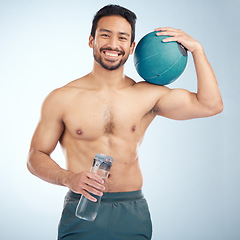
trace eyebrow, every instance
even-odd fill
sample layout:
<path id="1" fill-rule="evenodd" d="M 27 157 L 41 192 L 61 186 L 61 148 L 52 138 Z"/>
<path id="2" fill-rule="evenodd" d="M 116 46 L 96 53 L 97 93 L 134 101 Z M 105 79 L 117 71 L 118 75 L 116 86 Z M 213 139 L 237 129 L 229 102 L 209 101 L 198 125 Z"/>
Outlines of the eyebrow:
<path id="1" fill-rule="evenodd" d="M 107 29 L 102 29 L 98 30 L 101 32 L 105 32 L 112 33 L 112 31 Z M 119 32 L 120 35 L 124 35 L 130 37 L 130 34 L 129 34 L 125 32 Z"/>

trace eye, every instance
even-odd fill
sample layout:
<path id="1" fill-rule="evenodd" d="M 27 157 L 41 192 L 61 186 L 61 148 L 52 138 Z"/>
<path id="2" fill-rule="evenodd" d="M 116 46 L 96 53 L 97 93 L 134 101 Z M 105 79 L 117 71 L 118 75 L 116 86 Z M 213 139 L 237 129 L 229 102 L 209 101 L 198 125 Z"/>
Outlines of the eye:
<path id="1" fill-rule="evenodd" d="M 119 39 L 123 41 L 127 41 L 128 39 L 125 37 L 120 37 Z"/>
<path id="2" fill-rule="evenodd" d="M 110 36 L 107 34 L 101 34 L 102 37 L 107 38 Z"/>

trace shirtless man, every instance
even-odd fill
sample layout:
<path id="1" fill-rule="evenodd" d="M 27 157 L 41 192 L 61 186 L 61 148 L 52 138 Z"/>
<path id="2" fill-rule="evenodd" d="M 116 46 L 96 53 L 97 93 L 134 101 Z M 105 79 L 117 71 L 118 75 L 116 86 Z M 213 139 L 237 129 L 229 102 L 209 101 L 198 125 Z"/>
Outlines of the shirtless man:
<path id="1" fill-rule="evenodd" d="M 183 89 L 170 89 L 165 86 L 159 86 L 143 82 L 137 83 L 132 79 L 124 75 L 124 65 L 129 55 L 133 53 L 135 45 L 134 39 L 135 23 L 136 18 L 134 13 L 119 6 L 111 5 L 100 10 L 93 21 L 93 26 L 88 45 L 93 49 L 94 59 L 93 70 L 87 75 L 51 92 L 43 104 L 40 121 L 33 136 L 29 154 L 28 167 L 31 173 L 48 182 L 68 187 L 70 191 L 66 198 L 65 207 L 59 227 L 59 239 L 105 239 L 105 233 L 108 239 L 151 239 L 151 224 L 145 200 L 142 196 L 141 191 L 143 180 L 139 165 L 138 149 L 142 142 L 145 131 L 154 118 L 158 115 L 172 119 L 181 120 L 213 116 L 221 112 L 223 108 L 223 104 L 215 75 L 204 53 L 202 45 L 181 30 L 170 28 L 161 28 L 155 29 L 157 35 L 170 35 L 171 37 L 163 41 L 177 41 L 187 48 L 193 55 L 197 75 L 198 87 L 197 93 L 193 93 Z M 99 214 L 94 222 L 89 222 L 76 218 L 74 214 L 77 202 L 81 194 L 92 201 L 96 200 L 90 193 L 109 198 L 113 208 L 107 214 L 107 210 L 100 207 Z M 89 171 L 96 153 L 103 153 L 112 157 L 114 161 L 109 177 L 105 182 L 97 175 Z M 50 156 L 57 144 L 59 141 L 66 155 L 67 169 L 62 169 Z M 103 221 L 108 221 L 110 230 L 103 226 Z M 132 203 L 127 196 L 122 198 L 121 192 L 133 199 Z M 123 204 L 129 203 L 128 207 L 124 205 L 118 206 L 116 202 Z M 138 202 L 134 210 L 133 202 Z M 141 211 L 134 215 L 137 208 Z M 124 213 L 124 206 L 128 209 Z"/>

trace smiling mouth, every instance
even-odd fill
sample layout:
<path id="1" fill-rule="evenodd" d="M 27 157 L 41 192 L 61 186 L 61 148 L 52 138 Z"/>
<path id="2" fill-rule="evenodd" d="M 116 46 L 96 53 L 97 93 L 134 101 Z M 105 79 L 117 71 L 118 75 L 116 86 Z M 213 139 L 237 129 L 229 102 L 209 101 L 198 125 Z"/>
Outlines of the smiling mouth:
<path id="1" fill-rule="evenodd" d="M 123 57 L 125 54 L 125 52 L 117 49 L 115 50 L 108 48 L 104 48 L 100 49 L 100 52 L 102 52 L 108 57 L 112 58 L 116 58 L 122 55 Z"/>
<path id="2" fill-rule="evenodd" d="M 106 58 L 110 60 L 114 60 L 118 59 L 118 57 L 122 55 L 120 52 L 105 50 L 103 50 L 103 52 Z"/>
<path id="3" fill-rule="evenodd" d="M 113 57 L 117 57 L 122 54 L 118 53 L 113 53 L 105 51 L 102 52 L 108 56 Z"/>

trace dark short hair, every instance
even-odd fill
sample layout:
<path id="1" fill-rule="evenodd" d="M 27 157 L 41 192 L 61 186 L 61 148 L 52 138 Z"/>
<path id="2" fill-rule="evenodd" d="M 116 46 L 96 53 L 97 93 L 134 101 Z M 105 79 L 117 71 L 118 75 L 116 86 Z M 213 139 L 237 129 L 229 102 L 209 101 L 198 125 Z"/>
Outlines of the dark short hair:
<path id="1" fill-rule="evenodd" d="M 124 18 L 130 23 L 132 31 L 131 38 L 131 45 L 134 41 L 135 37 L 135 26 L 137 17 L 136 16 L 133 12 L 125 8 L 118 5 L 107 5 L 99 10 L 94 17 L 92 23 L 91 35 L 94 39 L 98 21 L 103 17 L 108 16 L 120 16 Z"/>

